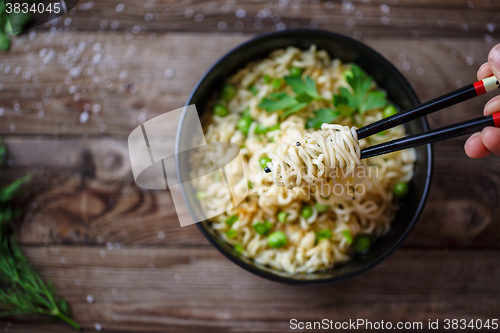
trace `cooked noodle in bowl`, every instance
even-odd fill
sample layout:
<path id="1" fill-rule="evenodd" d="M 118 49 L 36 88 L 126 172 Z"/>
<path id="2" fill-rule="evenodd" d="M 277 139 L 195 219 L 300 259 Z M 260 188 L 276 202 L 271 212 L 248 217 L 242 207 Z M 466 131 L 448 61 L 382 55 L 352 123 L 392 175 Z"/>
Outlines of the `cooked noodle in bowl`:
<path id="1" fill-rule="evenodd" d="M 412 149 L 360 160 L 360 150 L 364 147 L 404 136 L 406 131 L 401 125 L 369 138 L 357 140 L 356 128 L 380 119 L 396 111 L 394 107 L 369 76 L 354 64 L 345 64 L 313 46 L 305 51 L 292 47 L 274 51 L 268 58 L 251 63 L 228 79 L 221 92 L 208 103 L 209 112 L 204 122 L 207 143 L 228 142 L 240 146 L 248 181 L 242 178 L 237 166 L 225 169 L 225 176 L 235 184 L 233 191 L 249 191 L 245 201 L 212 219 L 210 225 L 224 241 L 232 245 L 235 252 L 260 264 L 293 274 L 311 273 L 330 268 L 349 260 L 355 252 L 367 251 L 372 241 L 389 230 L 397 210 L 397 196 L 404 196 L 407 184 L 412 178 L 416 152 Z M 197 196 L 203 208 L 209 211 L 223 211 L 221 196 L 226 188 L 223 178 L 214 176 L 208 193 L 198 191 Z M 205 183 L 198 188 L 207 188 Z"/>

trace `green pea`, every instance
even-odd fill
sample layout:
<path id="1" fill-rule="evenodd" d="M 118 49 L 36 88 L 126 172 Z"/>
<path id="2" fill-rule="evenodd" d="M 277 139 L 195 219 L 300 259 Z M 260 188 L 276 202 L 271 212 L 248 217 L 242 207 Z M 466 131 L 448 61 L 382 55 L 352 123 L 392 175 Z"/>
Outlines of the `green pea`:
<path id="1" fill-rule="evenodd" d="M 253 85 L 249 87 L 249 89 L 252 94 L 253 96 L 254 94 L 254 96 L 258 94 L 259 90 L 259 89 L 254 86 L 256 85 Z"/>
<path id="2" fill-rule="evenodd" d="M 272 227 L 273 225 L 268 221 L 266 220 L 262 222 L 258 222 L 254 224 L 253 225 L 254 230 L 262 236 L 266 236 Z"/>
<path id="3" fill-rule="evenodd" d="M 245 135 L 248 135 L 248 132 L 251 124 L 253 120 L 251 118 L 247 117 L 244 117 L 240 119 L 237 124 L 238 129 Z"/>
<path id="4" fill-rule="evenodd" d="M 277 216 L 278 220 L 282 223 L 285 223 L 288 215 L 288 213 L 284 211 L 280 211 L 282 212 L 279 212 Z"/>
<path id="5" fill-rule="evenodd" d="M 300 68 L 294 67 L 290 69 L 290 75 L 293 76 L 300 76 L 302 73 L 302 69 Z"/>
<path id="6" fill-rule="evenodd" d="M 250 181 L 248 181 L 248 187 L 249 189 L 253 189 L 254 186 L 252 182 Z"/>
<path id="7" fill-rule="evenodd" d="M 244 249 L 240 244 L 236 244 L 233 248 L 234 251 L 238 254 L 242 254 L 244 250 Z"/>
<path id="8" fill-rule="evenodd" d="M 227 238 L 231 239 L 237 236 L 237 231 L 233 229 L 230 229 L 225 232 L 225 233 L 227 237 Z"/>
<path id="9" fill-rule="evenodd" d="M 389 117 L 398 113 L 398 110 L 393 105 L 389 105 L 384 109 L 383 113 L 383 117 L 385 118 Z"/>
<path id="10" fill-rule="evenodd" d="M 332 231 L 328 229 L 324 229 L 326 230 L 315 231 L 316 239 L 318 242 L 324 239 L 330 239 L 333 235 Z"/>
<path id="11" fill-rule="evenodd" d="M 369 236 L 365 235 L 361 235 L 357 237 L 356 238 L 353 242 L 353 247 L 356 253 L 363 253 L 368 251 L 371 245 L 371 240 Z"/>
<path id="12" fill-rule="evenodd" d="M 265 84 L 269 84 L 271 82 L 271 78 L 270 76 L 266 74 L 264 77 L 264 80 Z"/>
<path id="13" fill-rule="evenodd" d="M 260 125 L 259 123 L 255 129 L 255 133 L 258 134 L 263 134 L 267 133 L 268 129 L 267 127 L 261 124 Z"/>
<path id="14" fill-rule="evenodd" d="M 204 199 L 206 197 L 206 193 L 202 191 L 197 191 L 196 194 L 197 199 L 200 200 Z"/>
<path id="15" fill-rule="evenodd" d="M 268 238 L 268 245 L 274 248 L 279 248 L 284 246 L 287 242 L 287 237 L 285 233 L 281 231 L 275 231 L 277 232 L 273 232 Z"/>
<path id="16" fill-rule="evenodd" d="M 350 244 L 353 242 L 353 238 L 349 230 L 344 230 L 342 233 L 346 239 L 347 243 Z"/>
<path id="17" fill-rule="evenodd" d="M 228 226 L 232 226 L 239 218 L 238 215 L 233 215 L 229 217 L 225 220 L 225 222 Z"/>
<path id="18" fill-rule="evenodd" d="M 251 118 L 250 111 L 249 107 L 248 109 L 247 107 L 242 113 L 242 117 L 249 118 Z"/>
<path id="19" fill-rule="evenodd" d="M 305 205 L 302 210 L 301 213 L 302 216 L 307 219 L 313 215 L 313 210 L 309 205 Z"/>
<path id="20" fill-rule="evenodd" d="M 409 190 L 409 187 L 407 183 L 403 182 L 398 182 L 394 187 L 393 192 L 396 197 L 401 198 L 405 197 L 407 194 Z"/>
<path id="21" fill-rule="evenodd" d="M 327 211 L 330 207 L 331 206 L 320 204 L 322 203 L 316 202 L 315 206 L 318 212 L 321 213 Z"/>
<path id="22" fill-rule="evenodd" d="M 225 84 L 222 88 L 220 94 L 221 99 L 228 101 L 232 99 L 236 94 L 236 90 L 234 86 L 229 84 Z"/>
<path id="23" fill-rule="evenodd" d="M 281 79 L 273 79 L 271 83 L 271 85 L 274 90 L 279 90 L 283 83 L 283 80 Z"/>
<path id="24" fill-rule="evenodd" d="M 229 113 L 227 107 L 221 104 L 216 104 L 218 105 L 215 105 L 213 110 L 214 114 L 219 115 L 217 116 L 223 117 L 227 116 Z"/>
<path id="25" fill-rule="evenodd" d="M 268 157 L 264 157 L 260 158 L 259 162 L 262 168 L 266 168 L 267 167 L 267 163 L 272 162 L 272 160 Z"/>

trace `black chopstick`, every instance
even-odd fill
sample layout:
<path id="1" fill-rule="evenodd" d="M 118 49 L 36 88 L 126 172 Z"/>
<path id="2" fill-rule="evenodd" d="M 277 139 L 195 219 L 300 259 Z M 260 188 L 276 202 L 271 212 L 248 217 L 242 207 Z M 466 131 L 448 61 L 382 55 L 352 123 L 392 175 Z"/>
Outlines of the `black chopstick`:
<path id="1" fill-rule="evenodd" d="M 389 153 L 400 150 L 440 141 L 480 131 L 485 127 L 490 126 L 500 127 L 500 111 L 491 115 L 481 117 L 459 123 L 423 133 L 405 137 L 365 148 L 361 150 L 361 159 Z"/>
<path id="2" fill-rule="evenodd" d="M 466 86 L 404 111 L 357 129 L 358 139 L 362 139 L 396 126 L 426 115 L 469 99 L 486 93 L 496 89 L 500 87 L 499 81 L 493 76 Z"/>
<path id="3" fill-rule="evenodd" d="M 500 128 L 500 112 L 498 112 L 493 114 L 473 119 L 434 130 L 419 134 L 413 135 L 371 146 L 362 149 L 360 153 L 360 159 L 364 159 L 397 151 L 410 148 L 435 142 L 473 133 L 479 131 L 488 126 L 491 126 Z M 267 173 L 271 172 L 271 168 L 267 167 L 263 170 Z"/>

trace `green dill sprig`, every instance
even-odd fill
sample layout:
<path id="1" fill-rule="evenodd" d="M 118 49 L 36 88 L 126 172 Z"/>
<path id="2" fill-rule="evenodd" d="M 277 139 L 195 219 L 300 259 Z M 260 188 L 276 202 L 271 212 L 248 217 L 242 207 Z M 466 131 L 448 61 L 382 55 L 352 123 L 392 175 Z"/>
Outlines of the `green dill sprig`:
<path id="1" fill-rule="evenodd" d="M 58 318 L 77 330 L 81 330 L 80 325 L 71 319 L 69 305 L 61 298 L 56 296 L 54 286 L 50 283 L 44 283 L 41 277 L 30 264 L 19 246 L 15 235 L 12 231 L 9 224 L 15 218 L 20 215 L 20 210 L 14 207 L 12 200 L 19 191 L 20 187 L 32 178 L 28 175 L 17 180 L 0 190 L 0 317 L 5 316 L 18 315 L 41 314 Z M 5 154 L 5 148 L 0 141 L 0 165 Z"/>

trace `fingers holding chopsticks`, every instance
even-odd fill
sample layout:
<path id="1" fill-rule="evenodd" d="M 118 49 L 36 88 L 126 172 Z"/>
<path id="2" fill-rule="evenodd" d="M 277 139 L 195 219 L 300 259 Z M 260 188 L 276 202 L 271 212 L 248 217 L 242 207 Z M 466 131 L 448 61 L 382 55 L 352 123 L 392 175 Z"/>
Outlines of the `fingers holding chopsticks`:
<path id="1" fill-rule="evenodd" d="M 489 115 L 494 113 L 500 111 L 500 95 L 494 97 L 488 101 L 484 108 L 484 115 Z"/>
<path id="2" fill-rule="evenodd" d="M 469 138 L 465 144 L 465 150 L 468 156 L 472 158 L 481 158 L 489 155 L 493 153 L 500 156 L 500 128 L 486 127 L 483 131 L 474 134 Z M 490 52 L 488 58 L 488 63 L 483 64 L 479 69 L 477 73 L 478 80 L 481 80 L 494 74 L 498 79 L 500 76 L 500 44 L 497 44 Z M 484 115 L 489 115 L 500 111 L 500 96 L 495 96 L 484 106 Z"/>
<path id="3" fill-rule="evenodd" d="M 483 141 L 482 134 L 482 132 L 477 132 L 470 136 L 468 140 L 466 142 L 464 147 L 465 149 L 466 154 L 471 158 L 477 159 L 478 158 L 482 158 L 490 155 L 491 151 L 487 148 L 486 147 Z"/>
<path id="4" fill-rule="evenodd" d="M 483 64 L 479 69 L 477 73 L 478 80 L 481 80 L 493 75 L 497 77 L 500 75 L 500 44 L 495 45 L 489 53 L 488 58 L 488 62 Z"/>
<path id="5" fill-rule="evenodd" d="M 486 127 L 480 132 L 473 134 L 467 141 L 465 145 L 465 150 L 468 156 L 472 158 L 482 158 L 487 156 L 492 153 L 500 157 L 500 128 L 492 127 Z"/>

